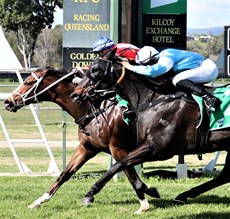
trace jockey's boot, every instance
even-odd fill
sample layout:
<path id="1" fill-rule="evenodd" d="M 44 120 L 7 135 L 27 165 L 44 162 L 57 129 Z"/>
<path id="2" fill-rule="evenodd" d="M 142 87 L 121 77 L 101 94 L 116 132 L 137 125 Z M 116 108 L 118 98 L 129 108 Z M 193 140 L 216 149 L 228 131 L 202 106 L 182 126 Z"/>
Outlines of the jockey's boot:
<path id="1" fill-rule="evenodd" d="M 221 103 L 220 99 L 214 96 L 206 90 L 203 86 L 199 84 L 195 84 L 195 83 L 189 80 L 185 79 L 186 80 L 182 80 L 178 82 L 177 82 L 176 86 L 180 88 L 186 92 L 188 92 L 189 91 L 194 93 L 195 94 L 204 98 L 205 105 L 206 105 L 209 111 L 214 112 L 220 107 Z"/>

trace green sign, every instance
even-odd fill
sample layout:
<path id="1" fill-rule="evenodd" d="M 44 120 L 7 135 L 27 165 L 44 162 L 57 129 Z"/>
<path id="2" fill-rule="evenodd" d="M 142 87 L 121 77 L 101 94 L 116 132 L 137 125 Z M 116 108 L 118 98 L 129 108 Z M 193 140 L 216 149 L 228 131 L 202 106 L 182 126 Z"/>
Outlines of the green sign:
<path id="1" fill-rule="evenodd" d="M 143 3 L 143 13 L 147 13 L 162 14 L 186 14 L 187 12 L 187 0 L 144 0 Z"/>

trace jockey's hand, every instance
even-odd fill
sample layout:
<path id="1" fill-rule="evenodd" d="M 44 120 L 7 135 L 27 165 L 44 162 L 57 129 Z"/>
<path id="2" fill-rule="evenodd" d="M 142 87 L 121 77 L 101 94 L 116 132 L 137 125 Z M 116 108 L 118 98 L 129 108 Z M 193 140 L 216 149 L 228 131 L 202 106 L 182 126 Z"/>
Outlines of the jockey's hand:
<path id="1" fill-rule="evenodd" d="M 120 62 L 122 66 L 126 68 L 127 69 L 132 70 L 133 66 L 127 61 L 124 61 Z"/>
<path id="2" fill-rule="evenodd" d="M 128 61 L 130 60 L 126 59 L 128 58 L 120 57 L 121 61 L 129 62 Z"/>
<path id="3" fill-rule="evenodd" d="M 73 78 L 72 83 L 77 84 L 81 82 L 82 78 L 78 77 L 74 77 L 76 78 Z"/>
<path id="4" fill-rule="evenodd" d="M 75 67 L 74 71 L 77 72 L 79 71 L 80 73 L 84 74 L 84 68 L 78 67 L 79 66 Z"/>

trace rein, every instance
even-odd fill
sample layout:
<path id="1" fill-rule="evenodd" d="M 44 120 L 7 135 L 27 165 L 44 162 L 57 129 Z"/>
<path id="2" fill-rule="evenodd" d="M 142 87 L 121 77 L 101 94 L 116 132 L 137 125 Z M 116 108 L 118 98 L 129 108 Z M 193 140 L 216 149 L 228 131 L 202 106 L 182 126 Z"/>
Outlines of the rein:
<path id="1" fill-rule="evenodd" d="M 79 125 L 79 128 L 82 129 L 93 119 L 95 118 L 98 119 L 97 118 L 100 114 L 102 115 L 104 119 L 107 123 L 109 125 L 103 114 L 105 112 L 112 106 L 116 104 L 119 101 L 115 100 L 111 102 L 107 107 L 103 108 L 95 109 L 95 107 L 92 107 L 92 103 L 90 101 L 90 106 L 93 112 L 90 114 L 88 114 L 75 121 L 76 124 Z M 98 122 L 99 124 L 99 122 L 97 119 Z"/>
<path id="2" fill-rule="evenodd" d="M 31 74 L 36 80 L 36 82 L 28 91 L 23 94 L 18 93 L 17 90 L 13 91 L 13 95 L 15 93 L 20 96 L 23 101 L 23 102 L 25 106 L 25 102 L 31 99 L 35 99 L 35 101 L 39 102 L 37 98 L 37 97 L 57 84 L 61 81 L 73 74 L 76 72 L 74 71 L 73 71 L 69 73 L 60 78 L 56 81 L 51 84 L 39 92 L 37 94 L 36 91 L 37 89 L 42 80 L 43 80 L 44 76 L 40 78 L 38 78 L 36 74 L 33 71 Z M 30 97 L 27 98 L 27 97 L 31 92 L 34 88 L 34 95 Z"/>
<path id="3" fill-rule="evenodd" d="M 86 96 L 91 97 L 95 96 L 95 94 L 100 93 L 106 93 L 110 90 L 112 90 L 116 88 L 122 81 L 124 79 L 125 73 L 125 69 L 126 68 L 122 67 L 122 73 L 120 77 L 118 79 L 116 83 L 109 88 L 104 89 L 96 90 L 97 86 L 100 84 L 103 79 L 103 78 L 100 80 L 95 84 L 86 88 L 84 93 L 85 93 Z M 106 67 L 106 72 L 108 69 L 110 63 L 111 65 L 111 70 L 112 68 L 111 72 L 115 71 L 115 72 L 118 76 L 117 72 L 112 63 L 112 61 L 105 60 L 103 60 L 108 62 L 108 63 Z M 94 92 L 91 92 L 92 91 Z"/>

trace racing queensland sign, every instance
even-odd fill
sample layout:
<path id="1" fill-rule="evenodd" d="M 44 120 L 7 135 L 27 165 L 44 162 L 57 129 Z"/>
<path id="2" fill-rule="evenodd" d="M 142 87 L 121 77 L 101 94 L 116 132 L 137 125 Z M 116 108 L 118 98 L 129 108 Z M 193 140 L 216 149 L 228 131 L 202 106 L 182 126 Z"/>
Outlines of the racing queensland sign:
<path id="1" fill-rule="evenodd" d="M 143 28 L 142 45 L 152 45 L 160 50 L 166 48 L 177 48 L 184 49 L 186 48 L 187 16 L 187 0 L 143 0 Z"/>
<path id="2" fill-rule="evenodd" d="M 97 56 L 89 51 L 93 49 L 92 48 L 93 44 L 99 37 L 104 36 L 110 37 L 110 1 L 106 0 L 64 0 L 63 9 L 63 64 L 66 69 L 71 68 L 78 67 L 84 67 L 90 65 Z"/>

